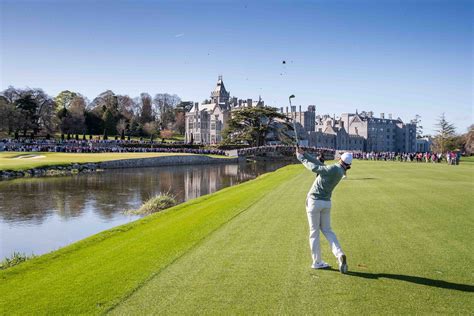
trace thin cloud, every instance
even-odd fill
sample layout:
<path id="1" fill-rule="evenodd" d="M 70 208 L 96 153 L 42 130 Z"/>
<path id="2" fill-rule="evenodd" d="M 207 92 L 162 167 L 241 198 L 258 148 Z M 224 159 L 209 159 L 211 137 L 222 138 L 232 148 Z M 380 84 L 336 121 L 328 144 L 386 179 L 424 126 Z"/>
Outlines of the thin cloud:
<path id="1" fill-rule="evenodd" d="M 181 33 L 174 36 L 177 38 L 184 36 L 184 33 Z"/>

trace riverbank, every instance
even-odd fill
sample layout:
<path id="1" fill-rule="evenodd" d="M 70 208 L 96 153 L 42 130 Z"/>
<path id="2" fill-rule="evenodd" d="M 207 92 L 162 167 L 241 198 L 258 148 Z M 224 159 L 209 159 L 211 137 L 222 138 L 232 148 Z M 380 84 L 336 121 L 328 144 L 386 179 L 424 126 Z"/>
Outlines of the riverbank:
<path id="1" fill-rule="evenodd" d="M 209 155 L 203 155 L 179 153 L 98 153 L 79 154 L 69 153 L 34 153 L 6 152 L 0 154 L 0 180 L 7 180 L 22 177 L 32 177 L 51 176 L 70 175 L 95 172 L 105 169 L 124 168 L 152 167 L 176 165 L 193 164 L 231 163 L 239 161 L 236 158 L 223 156 Z"/>
<path id="2" fill-rule="evenodd" d="M 471 271 L 465 268 L 473 261 L 473 246 L 466 240 L 474 220 L 472 209 L 473 202 L 472 165 L 452 167 L 441 165 L 356 161 L 348 176 L 336 190 L 333 203 L 333 226 L 348 256 L 350 274 L 342 275 L 333 270 L 319 271 L 311 270 L 307 238 L 307 226 L 304 204 L 305 194 L 314 177 L 300 165 L 289 166 L 247 182 L 185 203 L 135 222 L 106 231 L 56 251 L 0 272 L 1 310 L 14 314 L 100 314 L 106 312 L 121 314 L 189 314 L 193 313 L 292 314 L 310 314 L 317 310 L 322 313 L 363 314 L 391 312 L 397 314 L 409 312 L 425 314 L 438 313 L 471 314 L 474 310 L 472 295 L 474 289 Z M 335 261 L 323 239 L 323 258 L 334 266 Z"/>

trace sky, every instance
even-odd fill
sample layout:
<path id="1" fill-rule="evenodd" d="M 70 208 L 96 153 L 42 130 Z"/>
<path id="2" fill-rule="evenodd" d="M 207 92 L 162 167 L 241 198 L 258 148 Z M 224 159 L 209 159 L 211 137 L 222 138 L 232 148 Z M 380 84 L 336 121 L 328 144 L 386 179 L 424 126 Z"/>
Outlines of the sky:
<path id="1" fill-rule="evenodd" d="M 0 90 L 9 86 L 41 88 L 53 97 L 63 90 L 77 91 L 91 99 L 107 89 L 134 97 L 143 92 L 177 94 L 181 99 L 199 102 L 209 97 L 216 84 L 218 75 L 222 75 L 227 89 L 235 97 L 258 99 L 259 94 L 268 106 L 284 107 L 288 105 L 288 95 L 295 94 L 293 105 L 316 105 L 317 114 L 338 114 L 365 110 L 401 118 L 407 122 L 419 114 L 425 134 L 434 134 L 436 119 L 444 112 L 448 121 L 454 123 L 459 133 L 463 133 L 473 122 L 473 37 L 474 1 L 439 0 L 401 1 L 389 0 L 367 1 L 363 0 L 291 1 L 150 1 L 104 1 L 76 0 L 50 1 L 0 0 Z"/>

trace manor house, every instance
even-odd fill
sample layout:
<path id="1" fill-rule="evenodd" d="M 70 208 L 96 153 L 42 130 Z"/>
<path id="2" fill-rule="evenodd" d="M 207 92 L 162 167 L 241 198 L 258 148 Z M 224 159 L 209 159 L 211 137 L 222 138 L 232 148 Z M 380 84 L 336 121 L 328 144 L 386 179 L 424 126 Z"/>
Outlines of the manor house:
<path id="1" fill-rule="evenodd" d="M 187 114 L 186 112 L 185 119 L 186 128 L 185 137 L 185 143 L 206 144 L 216 144 L 222 142 L 222 132 L 226 126 L 233 110 L 245 107 L 264 107 L 264 102 L 259 98 L 258 102 L 251 99 L 242 100 L 235 97 L 230 98 L 230 92 L 226 90 L 222 77 L 219 75 L 216 87 L 212 92 L 209 100 L 205 100 L 200 104 L 196 102 Z"/>

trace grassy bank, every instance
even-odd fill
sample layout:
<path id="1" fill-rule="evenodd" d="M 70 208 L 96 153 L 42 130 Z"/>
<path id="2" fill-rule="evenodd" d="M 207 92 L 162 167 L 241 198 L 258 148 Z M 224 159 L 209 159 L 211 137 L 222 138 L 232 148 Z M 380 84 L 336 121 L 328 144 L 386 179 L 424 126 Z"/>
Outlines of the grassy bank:
<path id="1" fill-rule="evenodd" d="M 66 153 L 34 152 L 24 153 L 26 152 L 4 152 L 0 154 L 0 170 L 20 170 L 57 165 L 66 165 L 75 163 L 101 162 L 106 161 L 126 159 L 145 158 L 181 155 L 191 155 L 193 154 L 179 153 Z M 207 156 L 219 158 L 227 158 L 223 156 L 211 155 L 207 155 Z"/>
<path id="2" fill-rule="evenodd" d="M 314 176 L 300 166 L 290 166 L 259 178 L 186 203 L 136 222 L 107 231 L 47 255 L 42 256 L 0 272 L 0 310 L 13 313 L 94 314 L 109 312 L 120 314 L 193 314 L 197 313 L 288 314 L 342 313 L 347 314 L 418 313 L 455 313 L 469 314 L 474 312 L 474 283 L 470 265 L 474 260 L 474 249 L 470 232 L 474 223 L 473 166 L 469 164 L 457 166 L 375 162 L 356 162 L 348 177 L 336 190 L 333 202 L 333 226 L 348 256 L 350 275 L 342 275 L 333 270 L 311 271 L 304 198 Z M 323 257 L 334 266 L 336 262 L 323 239 Z"/>

